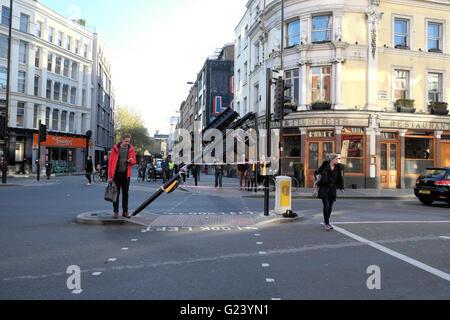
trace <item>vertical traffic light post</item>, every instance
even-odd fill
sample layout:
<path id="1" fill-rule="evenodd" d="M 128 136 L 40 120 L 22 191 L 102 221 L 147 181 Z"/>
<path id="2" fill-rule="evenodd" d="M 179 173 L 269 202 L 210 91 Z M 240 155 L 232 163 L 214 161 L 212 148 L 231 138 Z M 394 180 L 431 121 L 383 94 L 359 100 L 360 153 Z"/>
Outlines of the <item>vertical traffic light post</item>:
<path id="1" fill-rule="evenodd" d="M 40 164 L 41 160 L 41 143 L 46 141 L 47 127 L 45 124 L 41 124 L 41 120 L 39 120 L 39 127 L 38 142 L 37 161 L 36 159 L 37 169 L 37 181 L 40 181 L 40 174 L 41 168 Z"/>
<path id="2" fill-rule="evenodd" d="M 265 119 L 266 127 L 266 153 L 267 157 L 266 161 L 271 158 L 271 87 L 273 83 L 272 80 L 272 71 L 269 67 L 266 70 L 266 121 Z M 267 216 L 269 215 L 269 198 L 270 194 L 269 187 L 269 177 L 266 175 L 264 178 L 264 215 Z M 261 170 L 263 169 L 261 166 Z"/>
<path id="3" fill-rule="evenodd" d="M 279 148 L 280 152 L 279 171 L 279 175 L 283 174 L 282 173 L 282 165 L 283 159 L 282 155 L 283 149 L 283 126 L 284 116 L 296 110 L 296 105 L 292 104 L 293 97 L 286 95 L 285 91 L 289 90 L 293 87 L 291 83 L 289 83 L 282 79 L 282 77 L 278 77 L 276 80 L 275 94 L 274 109 L 274 120 L 280 121 L 280 139 Z"/>

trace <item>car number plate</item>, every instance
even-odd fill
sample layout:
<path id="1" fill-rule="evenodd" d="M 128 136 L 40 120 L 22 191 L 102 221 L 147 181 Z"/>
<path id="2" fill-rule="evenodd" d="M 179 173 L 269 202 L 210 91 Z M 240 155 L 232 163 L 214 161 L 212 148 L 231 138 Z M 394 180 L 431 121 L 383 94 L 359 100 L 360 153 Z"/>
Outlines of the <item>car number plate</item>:
<path id="1" fill-rule="evenodd" d="M 432 192 L 429 190 L 420 190 L 419 193 L 422 194 L 428 194 L 428 195 Z"/>

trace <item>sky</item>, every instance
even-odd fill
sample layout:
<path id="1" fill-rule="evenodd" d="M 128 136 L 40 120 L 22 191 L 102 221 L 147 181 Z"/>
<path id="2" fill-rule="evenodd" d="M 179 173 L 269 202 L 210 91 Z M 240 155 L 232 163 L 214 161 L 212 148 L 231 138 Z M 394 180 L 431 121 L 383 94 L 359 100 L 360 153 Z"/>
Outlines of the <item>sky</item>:
<path id="1" fill-rule="evenodd" d="M 107 54 L 111 63 L 116 100 L 116 106 L 123 106 L 141 115 L 151 136 L 158 130 L 162 133 L 169 133 L 169 120 L 171 116 L 177 116 L 180 105 L 188 95 L 190 87 L 186 82 L 193 82 L 208 56 L 213 54 L 214 50 L 234 41 L 234 30 L 244 13 L 247 0 L 132 0 L 125 1 L 112 0 L 38 0 L 44 5 L 71 19 L 85 18 L 87 27 L 95 26 L 105 46 Z"/>

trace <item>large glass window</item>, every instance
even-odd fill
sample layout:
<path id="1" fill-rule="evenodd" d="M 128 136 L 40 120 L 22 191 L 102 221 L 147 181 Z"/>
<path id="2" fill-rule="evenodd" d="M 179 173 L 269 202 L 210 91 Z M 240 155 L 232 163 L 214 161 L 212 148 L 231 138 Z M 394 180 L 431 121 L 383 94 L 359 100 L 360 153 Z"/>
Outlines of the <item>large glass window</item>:
<path id="1" fill-rule="evenodd" d="M 0 35 L 0 58 L 2 58 L 7 59 L 8 51 L 8 38 L 4 36 Z"/>
<path id="2" fill-rule="evenodd" d="M 287 46 L 292 46 L 300 44 L 300 22 L 298 19 L 287 24 Z"/>
<path id="3" fill-rule="evenodd" d="M 61 57 L 57 56 L 55 58 L 55 73 L 57 74 L 61 74 Z"/>
<path id="4" fill-rule="evenodd" d="M 47 99 L 51 99 L 52 82 L 52 80 L 48 79 L 47 81 L 46 92 L 46 97 Z"/>
<path id="5" fill-rule="evenodd" d="M 2 9 L 2 11 L 1 24 L 5 26 L 9 26 L 10 18 L 10 8 L 8 7 L 3 6 Z"/>
<path id="6" fill-rule="evenodd" d="M 314 67 L 311 69 L 312 73 L 312 102 L 323 100 L 327 101 L 331 101 L 331 66 L 326 66 L 324 67 Z"/>
<path id="7" fill-rule="evenodd" d="M 68 59 L 64 59 L 64 66 L 63 75 L 66 77 L 70 76 L 69 75 L 69 69 L 70 61 Z"/>
<path id="8" fill-rule="evenodd" d="M 34 94 L 35 96 L 39 96 L 39 90 L 40 78 L 39 76 L 35 76 L 34 79 Z"/>
<path id="9" fill-rule="evenodd" d="M 58 46 L 62 47 L 62 32 L 58 32 L 58 38 L 57 40 Z"/>
<path id="10" fill-rule="evenodd" d="M 23 64 L 26 64 L 27 54 L 27 44 L 25 42 L 21 41 L 20 40 L 19 49 L 19 62 Z"/>
<path id="11" fill-rule="evenodd" d="M 74 127 L 74 121 L 75 113 L 71 112 L 69 116 L 69 132 L 73 133 L 75 132 Z"/>
<path id="12" fill-rule="evenodd" d="M 409 97 L 409 71 L 405 70 L 395 70 L 394 73 L 394 79 L 395 85 L 394 94 L 395 100 L 400 99 L 408 99 Z"/>
<path id="13" fill-rule="evenodd" d="M 52 71 L 52 66 L 53 56 L 50 52 L 48 55 L 48 60 L 47 69 L 48 71 Z"/>
<path id="14" fill-rule="evenodd" d="M 51 43 L 53 43 L 54 39 L 54 30 L 53 28 L 49 28 L 48 33 L 48 41 Z"/>
<path id="15" fill-rule="evenodd" d="M 59 110 L 58 109 L 54 109 L 53 111 L 52 128 L 53 131 L 58 131 L 59 114 Z"/>
<path id="16" fill-rule="evenodd" d="M 442 51 L 443 47 L 442 46 L 442 24 L 429 22 L 428 25 L 428 51 L 438 51 L 438 52 Z"/>
<path id="17" fill-rule="evenodd" d="M 36 68 L 40 68 L 40 56 L 41 52 L 39 47 L 37 47 L 35 53 L 35 66 Z"/>
<path id="18" fill-rule="evenodd" d="M 50 122 L 50 116 L 51 110 L 48 106 L 46 109 L 45 122 L 46 125 L 49 130 Z"/>
<path id="19" fill-rule="evenodd" d="M 67 111 L 62 111 L 61 116 L 61 131 L 65 132 L 66 131 L 67 121 Z"/>
<path id="20" fill-rule="evenodd" d="M 21 14 L 20 17 L 20 31 L 24 32 L 28 32 L 29 16 L 24 14 Z"/>
<path id="21" fill-rule="evenodd" d="M 408 35 L 409 31 L 409 20 L 396 18 L 395 21 L 394 47 L 397 48 L 407 48 L 409 43 Z"/>
<path id="22" fill-rule="evenodd" d="M 36 36 L 40 38 L 42 37 L 42 29 L 43 23 L 41 22 L 37 22 L 36 31 Z"/>
<path id="23" fill-rule="evenodd" d="M 427 78 L 428 84 L 428 101 L 431 102 L 436 102 L 443 101 L 442 98 L 442 74 L 440 73 L 429 73 Z"/>
<path id="24" fill-rule="evenodd" d="M 39 110 L 39 106 L 38 104 L 34 104 L 33 117 L 33 128 L 36 129 L 38 128 L 38 124 Z"/>
<path id="25" fill-rule="evenodd" d="M 60 90 L 61 84 L 59 82 L 55 82 L 54 85 L 54 92 L 53 99 L 59 101 L 60 99 Z"/>
<path id="26" fill-rule="evenodd" d="M 2 66 L 0 66 L 0 89 L 6 89 L 7 83 L 7 68 Z"/>
<path id="27" fill-rule="evenodd" d="M 78 66 L 79 65 L 75 62 L 72 62 L 71 78 L 74 80 L 77 80 Z"/>
<path id="28" fill-rule="evenodd" d="M 346 169 L 345 170 L 346 173 L 364 173 L 364 135 L 360 134 L 343 133 L 341 137 L 341 163 L 345 165 Z"/>
<path id="29" fill-rule="evenodd" d="M 62 101 L 66 103 L 68 102 L 69 86 L 65 84 L 63 85 L 62 96 Z"/>
<path id="30" fill-rule="evenodd" d="M 330 15 L 324 15 L 322 16 L 316 16 L 312 18 L 312 43 L 329 41 L 331 40 L 332 24 L 332 20 Z"/>
<path id="31" fill-rule="evenodd" d="M 25 93 L 25 85 L 26 73 L 22 71 L 19 71 L 18 74 L 18 92 L 21 93 Z"/>
<path id="32" fill-rule="evenodd" d="M 25 103 L 23 102 L 18 102 L 17 105 L 17 120 L 16 125 L 19 127 L 24 127 L 24 123 L 25 107 Z"/>
<path id="33" fill-rule="evenodd" d="M 419 174 L 423 171 L 428 167 L 433 167 L 434 163 L 434 158 L 433 137 L 405 137 L 405 174 Z"/>
<path id="34" fill-rule="evenodd" d="M 77 89 L 74 87 L 71 88 L 70 97 L 70 103 L 72 104 L 76 104 L 76 95 Z"/>
<path id="35" fill-rule="evenodd" d="M 286 83 L 290 84 L 293 86 L 288 90 L 286 92 L 287 95 L 293 97 L 296 104 L 297 103 L 298 105 L 299 99 L 299 69 L 295 69 L 290 71 L 286 71 Z"/>

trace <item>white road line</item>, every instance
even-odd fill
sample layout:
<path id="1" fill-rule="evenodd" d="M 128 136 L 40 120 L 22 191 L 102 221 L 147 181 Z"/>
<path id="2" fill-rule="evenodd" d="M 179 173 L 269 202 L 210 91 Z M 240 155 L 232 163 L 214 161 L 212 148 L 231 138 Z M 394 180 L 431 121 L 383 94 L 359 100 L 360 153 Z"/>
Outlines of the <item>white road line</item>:
<path id="1" fill-rule="evenodd" d="M 132 242 L 137 242 L 139 240 L 137 239 L 131 239 Z"/>
<path id="2" fill-rule="evenodd" d="M 260 256 L 261 255 L 265 255 L 267 253 L 264 251 L 259 251 Z"/>
<path id="3" fill-rule="evenodd" d="M 264 243 L 262 242 L 256 242 L 256 244 L 261 245 Z"/>
<path id="4" fill-rule="evenodd" d="M 120 249 L 122 250 L 128 250 L 130 248 L 125 247 L 123 248 Z"/>
<path id="5" fill-rule="evenodd" d="M 414 266 L 439 277 L 450 282 L 450 275 L 442 271 L 427 265 L 421 262 L 399 253 L 388 248 L 383 246 L 345 230 L 339 227 L 335 226 L 333 229 L 345 235 L 358 241 L 366 244 L 374 248 L 383 252 L 399 259 Z"/>
<path id="6" fill-rule="evenodd" d="M 267 263 L 262 263 L 262 267 L 265 268 L 263 267 L 268 267 L 271 266 Z"/>
<path id="7" fill-rule="evenodd" d="M 113 262 L 117 260 L 116 258 L 109 258 L 108 260 L 109 262 Z"/>
<path id="8" fill-rule="evenodd" d="M 84 290 L 80 289 L 76 289 L 71 292 L 74 294 L 82 294 L 80 293 Z"/>
<path id="9" fill-rule="evenodd" d="M 266 282 L 271 283 L 271 282 L 275 282 L 275 280 L 271 278 L 266 278 Z"/>
<path id="10" fill-rule="evenodd" d="M 446 239 L 450 240 L 450 237 L 446 236 L 440 236 L 440 238 Z"/>
<path id="11" fill-rule="evenodd" d="M 92 275 L 95 276 L 99 276 L 102 272 L 93 272 Z"/>
<path id="12" fill-rule="evenodd" d="M 259 237 L 261 235 L 259 234 L 254 234 L 254 236 Z"/>
<path id="13" fill-rule="evenodd" d="M 271 298 L 271 300 L 277 300 L 277 301 L 282 299 L 280 298 Z"/>
<path id="14" fill-rule="evenodd" d="M 450 223 L 450 220 L 440 220 L 438 221 L 364 221 L 344 222 L 334 222 L 333 225 L 338 225 L 357 224 L 380 224 L 399 223 Z"/>

